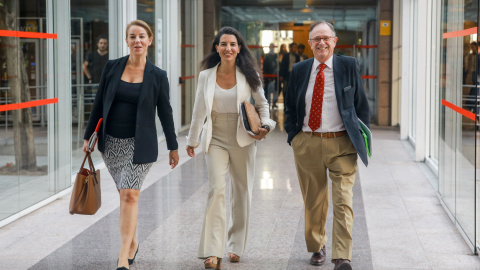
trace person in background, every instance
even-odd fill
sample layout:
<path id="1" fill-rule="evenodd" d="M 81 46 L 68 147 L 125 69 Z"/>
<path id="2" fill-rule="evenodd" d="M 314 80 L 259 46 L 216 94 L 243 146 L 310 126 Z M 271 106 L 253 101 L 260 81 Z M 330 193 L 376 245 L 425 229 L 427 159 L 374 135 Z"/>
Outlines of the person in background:
<path id="1" fill-rule="evenodd" d="M 308 59 L 308 56 L 304 54 L 305 46 L 303 43 L 301 43 L 298 45 L 298 49 L 297 49 L 300 61 L 302 61 Z"/>
<path id="2" fill-rule="evenodd" d="M 278 99 L 278 93 L 277 89 L 278 81 L 278 55 L 274 51 L 275 46 L 272 42 L 269 46 L 269 53 L 266 54 L 263 67 L 264 81 L 265 82 L 266 96 L 268 102 L 273 108 L 277 108 L 276 103 Z M 273 98 L 270 97 L 273 95 Z"/>
<path id="3" fill-rule="evenodd" d="M 478 59 L 478 55 L 480 50 L 480 46 L 478 46 L 477 42 L 474 41 L 470 43 L 471 54 L 470 52 L 465 60 L 464 65 L 466 65 L 466 74 L 467 72 L 466 80 L 466 84 L 470 84 L 474 86 L 470 88 L 469 94 L 465 99 L 465 105 L 466 109 L 476 114 L 477 115 L 478 108 L 478 104 L 477 100 L 479 92 L 480 82 L 480 75 L 479 77 L 480 69 L 480 59 Z M 478 130 L 478 123 L 476 126 Z"/>
<path id="4" fill-rule="evenodd" d="M 101 35 L 97 37 L 97 50 L 94 51 L 87 54 L 86 58 L 83 64 L 83 68 L 84 74 L 89 84 L 95 84 L 99 83 L 102 72 L 105 65 L 109 58 L 108 51 L 108 40 L 105 35 Z"/>
<path id="5" fill-rule="evenodd" d="M 280 64 L 282 60 L 284 55 L 288 54 L 287 47 L 286 49 L 286 44 L 281 44 L 279 52 L 279 58 L 278 56 L 279 62 Z"/>
<path id="6" fill-rule="evenodd" d="M 315 57 L 295 64 L 292 70 L 286 99 L 285 122 L 285 130 L 288 135 L 287 142 L 292 146 L 297 173 L 305 205 L 305 238 L 308 252 L 312 253 L 310 264 L 318 266 L 324 264 L 326 256 L 326 224 L 329 200 L 328 171 L 332 184 L 333 222 L 332 235 L 332 262 L 335 270 L 351 270 L 353 218 L 353 189 L 357 167 L 357 154 L 367 167 L 367 152 L 363 137 L 359 130 L 359 120 L 369 127 L 370 117 L 370 109 L 359 71 L 358 63 L 355 58 L 333 54 L 338 39 L 332 24 L 324 21 L 318 21 L 311 24 L 308 43 Z"/>
<path id="7" fill-rule="evenodd" d="M 294 64 L 300 61 L 299 55 L 297 53 L 297 43 L 293 42 L 289 45 L 289 53 L 285 55 L 284 56 L 282 60 L 280 65 L 279 76 L 280 81 L 283 82 L 283 91 L 284 99 L 288 90 L 290 74 Z"/>
<path id="8" fill-rule="evenodd" d="M 270 119 L 268 104 L 264 94 L 258 67 L 243 38 L 237 30 L 231 27 L 223 27 L 214 38 L 210 53 L 200 62 L 203 69 L 199 75 L 198 83 L 192 117 L 192 121 L 187 139 L 186 152 L 191 157 L 195 156 L 195 148 L 201 144 L 205 155 L 209 181 L 209 190 L 203 227 L 198 254 L 198 258 L 207 258 L 204 262 L 205 269 L 220 269 L 226 241 L 230 262 L 239 262 L 245 249 L 247 239 L 250 209 L 255 172 L 256 140 L 262 140 L 275 126 L 275 122 Z M 241 126 L 239 111 L 239 105 L 245 101 L 250 102 L 252 96 L 260 117 L 262 126 L 257 135 L 250 135 Z M 225 192 L 227 171 L 231 180 L 230 203 L 230 224 L 228 230 L 228 238 L 225 240 L 226 222 Z M 199 140 L 201 132 L 201 143 Z"/>
<path id="9" fill-rule="evenodd" d="M 158 152 L 158 141 L 155 123 L 156 111 L 163 127 L 169 153 L 169 163 L 172 169 L 176 167 L 179 160 L 177 143 L 171 106 L 169 100 L 169 84 L 166 72 L 153 65 L 147 58 L 147 50 L 153 39 L 153 34 L 148 24 L 140 20 L 134 20 L 126 26 L 126 43 L 130 50 L 130 55 L 113 60 L 107 62 L 102 74 L 92 110 L 84 136 L 84 142 L 83 151 L 88 152 L 88 140 L 94 131 L 99 119 L 103 117 L 103 123 L 98 135 L 98 148 L 101 153 L 106 166 L 115 182 L 120 198 L 120 223 L 121 245 L 117 265 L 117 270 L 126 270 L 134 262 L 139 246 L 137 235 L 138 202 L 142 184 L 153 163 L 157 160 Z"/>

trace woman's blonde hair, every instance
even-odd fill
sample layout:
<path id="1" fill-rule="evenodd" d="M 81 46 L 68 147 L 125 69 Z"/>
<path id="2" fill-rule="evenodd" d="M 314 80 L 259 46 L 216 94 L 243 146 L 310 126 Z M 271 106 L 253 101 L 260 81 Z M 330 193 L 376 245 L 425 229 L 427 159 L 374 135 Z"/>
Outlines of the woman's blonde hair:
<path id="1" fill-rule="evenodd" d="M 126 30 L 126 39 L 128 36 L 128 31 L 131 26 L 139 26 L 145 29 L 149 38 L 153 38 L 153 33 L 151 29 L 148 24 L 144 21 L 140 20 L 134 20 L 127 25 Z"/>

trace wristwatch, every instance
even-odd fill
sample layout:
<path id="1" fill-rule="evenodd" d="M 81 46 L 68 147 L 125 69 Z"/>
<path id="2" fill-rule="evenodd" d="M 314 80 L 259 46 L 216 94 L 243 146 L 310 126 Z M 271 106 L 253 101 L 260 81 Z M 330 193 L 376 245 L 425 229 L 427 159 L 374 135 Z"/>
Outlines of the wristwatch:
<path id="1" fill-rule="evenodd" d="M 270 127 L 267 125 L 263 125 L 262 128 L 267 129 L 268 132 L 270 132 Z"/>

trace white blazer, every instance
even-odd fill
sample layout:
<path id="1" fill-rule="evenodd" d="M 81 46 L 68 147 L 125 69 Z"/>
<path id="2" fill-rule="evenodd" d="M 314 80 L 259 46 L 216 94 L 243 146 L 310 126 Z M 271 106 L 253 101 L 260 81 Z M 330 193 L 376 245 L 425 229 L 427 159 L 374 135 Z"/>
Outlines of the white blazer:
<path id="1" fill-rule="evenodd" d="M 212 121 L 211 117 L 216 80 L 216 76 L 218 65 L 200 72 L 198 82 L 195 101 L 193 111 L 192 120 L 187 140 L 187 146 L 197 147 L 200 143 L 199 141 L 200 133 L 202 133 L 201 143 L 203 151 L 207 154 L 212 137 Z M 262 125 L 268 125 L 271 132 L 275 128 L 276 122 L 270 119 L 269 106 L 264 94 L 264 89 L 260 86 L 256 91 L 252 91 L 247 82 L 245 77 L 237 67 L 236 69 L 237 91 L 237 113 L 239 113 L 237 128 L 237 143 L 242 147 L 249 145 L 255 141 L 241 126 L 241 122 L 239 110 L 240 104 L 246 101 L 250 101 L 252 95 L 255 102 L 255 107 L 259 113 Z M 205 117 L 207 120 L 205 123 Z"/>

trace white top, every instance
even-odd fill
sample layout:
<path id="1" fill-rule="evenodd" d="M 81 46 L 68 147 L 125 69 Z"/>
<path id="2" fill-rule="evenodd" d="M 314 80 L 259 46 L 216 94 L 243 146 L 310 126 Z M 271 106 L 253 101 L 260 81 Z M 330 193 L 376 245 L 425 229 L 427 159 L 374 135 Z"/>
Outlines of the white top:
<path id="1" fill-rule="evenodd" d="M 237 101 L 237 85 L 230 89 L 222 89 L 216 82 L 215 85 L 215 90 L 213 99 L 212 110 L 213 111 L 220 113 L 238 113 L 237 107 L 238 107 L 236 103 Z"/>
<path id="2" fill-rule="evenodd" d="M 339 112 L 335 93 L 335 89 L 333 69 L 333 55 L 324 63 L 328 66 L 323 70 L 325 79 L 323 101 L 321 121 L 321 126 L 314 132 L 336 132 L 346 130 Z M 306 114 L 305 115 L 302 130 L 309 132 L 313 131 L 308 125 L 312 100 L 314 86 L 316 77 L 319 71 L 319 65 L 321 64 L 315 57 L 313 64 L 305 97 Z"/>

